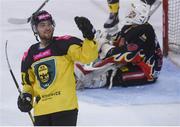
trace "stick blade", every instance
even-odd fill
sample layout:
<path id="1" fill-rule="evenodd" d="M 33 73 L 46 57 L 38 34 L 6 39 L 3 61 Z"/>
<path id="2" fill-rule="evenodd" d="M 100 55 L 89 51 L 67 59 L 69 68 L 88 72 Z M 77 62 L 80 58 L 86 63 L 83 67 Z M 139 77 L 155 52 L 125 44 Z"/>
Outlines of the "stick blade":
<path id="1" fill-rule="evenodd" d="M 30 21 L 28 19 L 24 19 L 14 18 L 9 18 L 8 21 L 9 23 L 19 25 L 24 24 L 26 24 Z"/>

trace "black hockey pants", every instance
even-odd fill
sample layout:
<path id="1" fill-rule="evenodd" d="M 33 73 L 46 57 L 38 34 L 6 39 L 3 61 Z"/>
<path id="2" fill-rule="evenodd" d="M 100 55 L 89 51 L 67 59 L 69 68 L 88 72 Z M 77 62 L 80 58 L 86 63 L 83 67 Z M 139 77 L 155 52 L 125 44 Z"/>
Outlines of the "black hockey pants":
<path id="1" fill-rule="evenodd" d="M 65 111 L 49 114 L 45 115 L 37 116 L 34 117 L 35 121 L 35 126 L 76 126 L 77 118 L 78 114 L 78 110 L 76 109 L 74 110 Z"/>

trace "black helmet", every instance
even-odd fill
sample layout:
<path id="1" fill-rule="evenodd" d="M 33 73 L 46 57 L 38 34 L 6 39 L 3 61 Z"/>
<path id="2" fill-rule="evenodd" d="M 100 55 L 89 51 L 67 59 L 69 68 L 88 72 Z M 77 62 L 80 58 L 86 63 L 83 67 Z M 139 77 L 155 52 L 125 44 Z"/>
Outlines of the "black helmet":
<path id="1" fill-rule="evenodd" d="M 39 11 L 33 14 L 31 18 L 31 26 L 34 33 L 35 34 L 37 34 L 37 29 L 36 28 L 39 23 L 43 21 L 49 20 L 55 28 L 55 23 L 51 15 L 51 14 L 44 10 L 40 11 Z"/>

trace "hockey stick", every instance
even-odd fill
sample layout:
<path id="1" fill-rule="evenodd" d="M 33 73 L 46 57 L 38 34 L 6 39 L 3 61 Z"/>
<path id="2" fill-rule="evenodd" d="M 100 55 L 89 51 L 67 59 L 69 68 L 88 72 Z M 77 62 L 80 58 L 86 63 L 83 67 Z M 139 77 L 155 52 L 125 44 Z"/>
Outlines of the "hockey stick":
<path id="1" fill-rule="evenodd" d="M 14 18 L 9 18 L 8 21 L 9 23 L 14 24 L 25 24 L 30 22 L 31 18 L 31 16 L 29 17 L 24 19 Z M 45 0 L 41 5 L 34 13 L 36 13 L 40 11 L 46 4 L 49 0 Z"/>
<path id="2" fill-rule="evenodd" d="M 163 1 L 157 0 L 156 1 L 151 7 L 151 11 L 150 9 L 149 15 L 150 17 L 153 13 L 154 15 L 154 12 L 158 9 L 162 2 Z"/>
<path id="3" fill-rule="evenodd" d="M 21 96 L 21 92 L 22 93 L 20 88 L 15 77 L 13 72 L 11 68 L 10 62 L 9 62 L 7 48 L 8 40 L 6 40 L 5 49 L 6 59 L 10 73 L 12 77 L 18 91 Z M 28 114 L 34 126 L 34 120 L 32 116 L 31 112 L 28 112 Z"/>

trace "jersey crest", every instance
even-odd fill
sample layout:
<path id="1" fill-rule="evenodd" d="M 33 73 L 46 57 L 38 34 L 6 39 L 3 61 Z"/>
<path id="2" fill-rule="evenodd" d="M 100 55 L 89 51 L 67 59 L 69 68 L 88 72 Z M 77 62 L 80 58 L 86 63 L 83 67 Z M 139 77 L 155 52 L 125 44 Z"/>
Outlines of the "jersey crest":
<path id="1" fill-rule="evenodd" d="M 53 59 L 49 60 L 43 62 L 37 63 L 34 67 L 35 72 L 37 79 L 39 82 L 41 88 L 46 89 L 50 86 L 55 79 L 56 75 L 55 77 L 56 72 L 54 71 L 56 71 L 55 66 L 55 60 Z"/>

